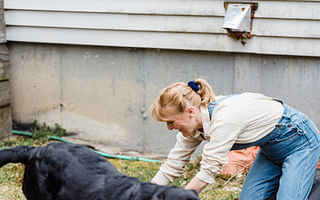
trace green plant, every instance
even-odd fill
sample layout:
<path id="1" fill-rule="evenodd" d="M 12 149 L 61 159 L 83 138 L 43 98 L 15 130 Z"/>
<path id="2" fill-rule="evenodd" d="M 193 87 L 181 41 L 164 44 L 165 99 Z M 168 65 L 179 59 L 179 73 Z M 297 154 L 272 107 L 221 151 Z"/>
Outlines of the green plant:
<path id="1" fill-rule="evenodd" d="M 35 143 L 43 143 L 47 141 L 48 141 L 50 136 L 56 136 L 60 137 L 66 134 L 66 130 L 62 128 L 59 124 L 55 124 L 54 128 L 52 128 L 46 125 L 46 123 L 43 123 L 43 125 L 39 125 L 35 120 L 35 127 L 31 129 L 32 134 L 32 138 L 38 142 Z"/>

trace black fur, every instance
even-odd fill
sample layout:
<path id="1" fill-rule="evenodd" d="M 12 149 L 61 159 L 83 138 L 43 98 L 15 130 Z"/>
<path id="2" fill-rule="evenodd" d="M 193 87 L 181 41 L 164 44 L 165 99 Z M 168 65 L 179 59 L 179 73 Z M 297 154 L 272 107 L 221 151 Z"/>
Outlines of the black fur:
<path id="1" fill-rule="evenodd" d="M 24 163 L 26 167 L 25 170 L 23 184 L 23 192 L 28 200 L 199 200 L 197 193 L 192 190 L 187 190 L 174 186 L 160 186 L 150 183 L 141 181 L 135 178 L 127 176 L 121 173 L 109 162 L 104 158 L 86 147 L 80 145 L 65 143 L 52 143 L 45 146 L 39 147 L 18 146 L 13 148 L 0 151 L 0 167 L 8 163 Z"/>

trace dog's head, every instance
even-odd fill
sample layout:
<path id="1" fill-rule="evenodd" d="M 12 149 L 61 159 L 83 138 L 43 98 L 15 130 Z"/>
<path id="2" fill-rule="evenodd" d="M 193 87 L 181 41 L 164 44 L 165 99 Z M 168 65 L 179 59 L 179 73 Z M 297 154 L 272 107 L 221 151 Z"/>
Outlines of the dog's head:
<path id="1" fill-rule="evenodd" d="M 200 200 L 196 191 L 194 190 L 186 190 L 182 188 L 174 186 L 170 186 L 172 187 L 167 187 L 160 190 L 153 195 L 152 200 Z"/>

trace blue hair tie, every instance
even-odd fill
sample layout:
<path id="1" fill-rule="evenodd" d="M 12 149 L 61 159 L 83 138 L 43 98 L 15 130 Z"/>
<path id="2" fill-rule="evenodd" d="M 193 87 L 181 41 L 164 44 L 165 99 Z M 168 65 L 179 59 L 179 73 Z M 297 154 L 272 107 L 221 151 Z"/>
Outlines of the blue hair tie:
<path id="1" fill-rule="evenodd" d="M 189 81 L 188 84 L 188 86 L 192 88 L 192 90 L 194 90 L 196 92 L 200 90 L 200 87 L 194 82 L 196 81 Z"/>

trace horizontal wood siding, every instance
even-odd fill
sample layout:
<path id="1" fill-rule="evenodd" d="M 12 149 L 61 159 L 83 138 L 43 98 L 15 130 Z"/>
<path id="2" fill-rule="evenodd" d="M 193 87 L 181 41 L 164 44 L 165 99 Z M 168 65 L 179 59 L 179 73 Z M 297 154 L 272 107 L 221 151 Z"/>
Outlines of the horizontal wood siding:
<path id="1" fill-rule="evenodd" d="M 320 56 L 320 1 L 258 1 L 258 8 L 253 21 L 252 38 L 246 40 L 246 45 L 242 46 L 240 42 L 227 36 L 226 31 L 221 28 L 224 21 L 224 1 L 218 0 L 121 0 L 117 1 L 111 0 L 73 0 L 55 1 L 33 0 L 24 1 L 20 0 L 5 0 L 5 20 L 7 27 L 7 41 L 18 41 L 52 43 L 94 45 L 129 47 L 158 48 L 231 52 L 239 52 L 286 55 Z"/>
<path id="2" fill-rule="evenodd" d="M 9 75 L 9 57 L 8 50 L 5 44 L 6 42 L 6 26 L 4 22 L 4 4 L 3 0 L 0 0 L 0 139 L 7 137 L 11 134 L 12 126 L 11 112 L 10 101 L 10 96 Z"/>
<path id="3" fill-rule="evenodd" d="M 1 7 L 0 12 L 0 43 L 5 43 L 6 41 L 5 28 L 6 26 L 4 20 L 4 4 L 3 0 L 0 0 L 0 9 Z"/>
<path id="4" fill-rule="evenodd" d="M 10 99 L 9 86 L 9 82 L 7 81 L 1 81 L 0 84 L 0 107 L 8 106 L 10 103 Z"/>

